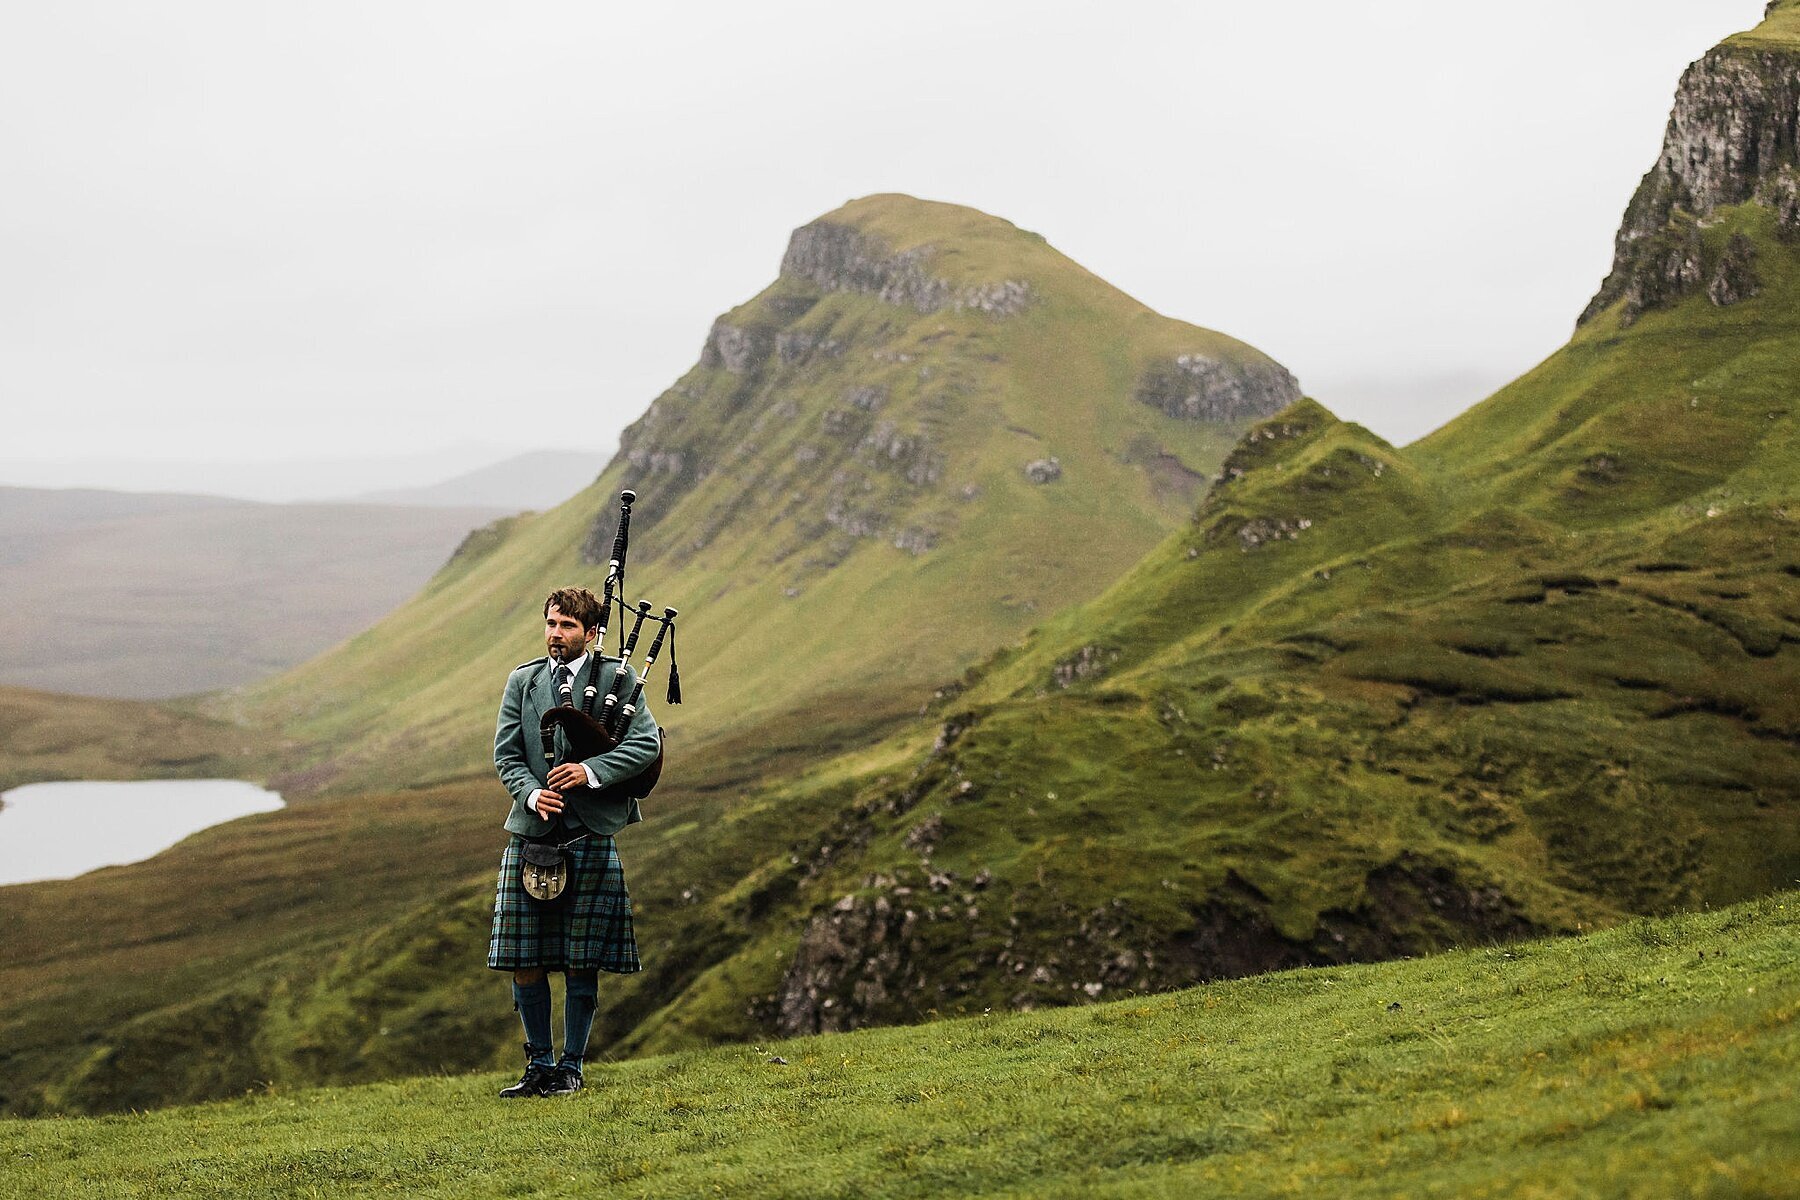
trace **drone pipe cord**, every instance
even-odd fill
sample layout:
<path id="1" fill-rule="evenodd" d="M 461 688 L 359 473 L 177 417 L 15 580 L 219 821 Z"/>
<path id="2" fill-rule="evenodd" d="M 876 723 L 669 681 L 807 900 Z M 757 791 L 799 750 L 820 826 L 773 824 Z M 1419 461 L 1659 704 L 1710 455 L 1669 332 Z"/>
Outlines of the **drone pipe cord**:
<path id="1" fill-rule="evenodd" d="M 630 697 L 618 714 L 617 735 L 622 738 L 637 710 L 644 687 L 661 649 L 665 636 L 671 632 L 678 610 L 670 607 L 665 607 L 661 625 L 652 641 Z"/>

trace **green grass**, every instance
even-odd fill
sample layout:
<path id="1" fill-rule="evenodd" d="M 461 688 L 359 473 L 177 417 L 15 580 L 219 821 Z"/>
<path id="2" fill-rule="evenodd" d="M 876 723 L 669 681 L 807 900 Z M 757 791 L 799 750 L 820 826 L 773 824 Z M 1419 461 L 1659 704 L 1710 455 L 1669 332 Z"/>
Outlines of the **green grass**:
<path id="1" fill-rule="evenodd" d="M 66 695 L 15 688 L 0 688 L 0 792 L 31 782 L 78 779 L 115 779 L 235 777 L 256 750 L 254 739 L 233 723 L 195 714 L 182 705 Z"/>
<path id="2" fill-rule="evenodd" d="M 1725 45 L 1764 50 L 1790 50 L 1800 45 L 1800 4 L 1793 0 L 1776 0 L 1770 6 L 1764 20 L 1755 28 L 1727 39 Z"/>
<path id="3" fill-rule="evenodd" d="M 1800 1172 L 1800 985 L 1791 968 L 1800 949 L 1800 898 L 1788 891 L 1731 909 L 1641 921 L 1585 937 L 1462 950 L 1416 961 L 1288 972 L 1073 1010 L 1007 1014 L 593 1065 L 587 1092 L 566 1100 L 501 1102 L 492 1094 L 511 1077 L 496 1073 L 327 1090 L 271 1089 L 234 1102 L 113 1117 L 0 1121 L 0 1196 L 572 1196 L 602 1193 L 638 1197 L 1198 1196 L 1793 1196 Z"/>

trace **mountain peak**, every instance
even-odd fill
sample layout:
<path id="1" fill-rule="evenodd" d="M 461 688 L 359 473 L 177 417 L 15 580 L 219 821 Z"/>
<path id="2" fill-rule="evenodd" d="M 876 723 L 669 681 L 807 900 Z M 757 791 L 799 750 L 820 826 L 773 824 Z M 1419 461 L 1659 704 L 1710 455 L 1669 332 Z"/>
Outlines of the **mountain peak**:
<path id="1" fill-rule="evenodd" d="M 859 198 L 795 230 L 781 264 L 781 274 L 828 292 L 863 293 L 925 313 L 972 308 L 999 317 L 1014 315 L 1032 300 L 1031 282 L 1014 276 L 1022 260 L 1030 261 L 1029 247 L 1044 240 L 976 209 L 890 193 Z"/>
<path id="2" fill-rule="evenodd" d="M 1764 20 L 1755 28 L 1727 39 L 1724 45 L 1741 47 L 1764 46 L 1771 44 L 1800 47 L 1800 0 L 1771 0 L 1766 7 Z"/>
<path id="3" fill-rule="evenodd" d="M 872 194 L 852 200 L 816 219 L 821 222 L 852 226 L 868 234 L 884 238 L 900 250 L 930 241 L 983 239 L 992 237 L 1043 240 L 1040 236 L 1020 229 L 1009 221 L 970 206 L 924 199 L 897 192 Z"/>

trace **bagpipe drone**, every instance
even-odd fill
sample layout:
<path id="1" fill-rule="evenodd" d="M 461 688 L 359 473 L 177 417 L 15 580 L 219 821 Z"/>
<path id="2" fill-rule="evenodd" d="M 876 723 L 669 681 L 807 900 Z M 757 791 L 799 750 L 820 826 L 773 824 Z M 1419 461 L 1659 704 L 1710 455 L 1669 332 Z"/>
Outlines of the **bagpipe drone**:
<path id="1" fill-rule="evenodd" d="M 665 606 L 662 617 L 651 616 L 651 603 L 644 599 L 630 606 L 623 596 L 631 510 L 637 496 L 632 490 L 621 491 L 621 510 L 601 599 L 598 632 L 579 701 L 574 696 L 575 679 L 562 681 L 557 706 L 542 714 L 540 732 L 546 761 L 557 763 L 555 736 L 557 728 L 563 729 L 572 762 L 589 758 L 615 749 L 628 731 L 642 701 L 643 689 L 667 637 L 669 644 L 670 669 L 667 704 L 681 703 L 679 673 L 675 663 L 674 631 L 677 609 Z M 659 727 L 656 758 L 639 774 L 604 786 L 598 793 L 603 799 L 647 797 L 659 779 L 663 763 L 663 735 Z M 596 706 L 600 663 L 608 626 L 616 603 L 621 637 L 619 663 L 605 697 Z M 640 668 L 634 670 L 631 663 L 646 621 L 658 625 Z M 623 633 L 627 612 L 635 613 L 628 636 Z"/>

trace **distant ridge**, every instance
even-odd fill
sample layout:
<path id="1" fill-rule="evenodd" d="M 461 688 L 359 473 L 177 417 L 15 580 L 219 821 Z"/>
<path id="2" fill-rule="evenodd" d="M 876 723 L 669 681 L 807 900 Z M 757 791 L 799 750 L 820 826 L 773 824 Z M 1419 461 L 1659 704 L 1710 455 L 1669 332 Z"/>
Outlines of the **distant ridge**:
<path id="1" fill-rule="evenodd" d="M 427 451 L 380 453 L 352 453 L 373 448 L 361 444 L 352 430 L 341 457 L 243 458 L 232 456 L 190 460 L 75 458 L 59 461 L 0 457 L 0 484 L 50 490 L 77 488 L 144 494 L 199 494 L 268 503 L 334 503 L 352 495 L 380 488 L 428 486 L 465 472 L 477 470 L 517 450 L 515 445 L 452 444 Z"/>
<path id="2" fill-rule="evenodd" d="M 369 491 L 345 498 L 344 502 L 445 507 L 480 507 L 508 511 L 543 510 L 562 503 L 591 484 L 612 453 L 606 452 L 543 450 L 524 453 L 428 485 Z"/>
<path id="3" fill-rule="evenodd" d="M 319 652 L 356 632 L 403 600 L 448 559 L 470 530 L 497 515 L 492 508 L 338 504 L 273 504 L 212 496 L 0 487 L 0 684 L 116 697 L 165 698 L 255 682 Z"/>

